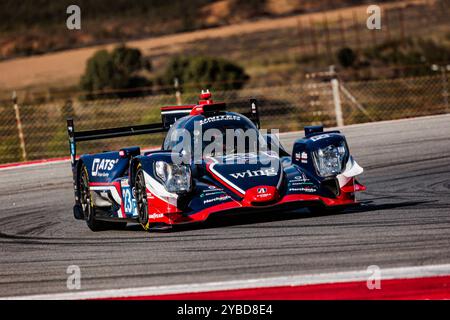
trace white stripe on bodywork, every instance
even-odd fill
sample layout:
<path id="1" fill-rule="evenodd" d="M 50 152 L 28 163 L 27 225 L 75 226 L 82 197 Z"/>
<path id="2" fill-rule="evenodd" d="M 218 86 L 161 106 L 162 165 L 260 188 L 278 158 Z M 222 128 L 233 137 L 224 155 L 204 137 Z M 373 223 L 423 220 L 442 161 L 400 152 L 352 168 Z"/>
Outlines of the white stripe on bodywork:
<path id="1" fill-rule="evenodd" d="M 246 192 L 227 179 L 222 175 L 214 169 L 215 164 L 219 163 L 218 160 L 212 157 L 207 157 L 207 159 L 211 159 L 214 163 L 209 166 L 210 170 L 222 180 L 236 190 L 244 195 L 245 195 Z M 279 162 L 278 167 L 278 171 L 281 170 L 279 180 L 277 184 L 277 189 L 279 189 L 282 181 L 283 175 L 283 169 L 281 165 L 281 162 Z M 277 159 L 279 159 L 280 158 L 276 155 L 271 155 L 265 152 L 261 152 L 264 154 L 269 157 Z"/>
<path id="2" fill-rule="evenodd" d="M 177 206 L 177 200 L 178 196 L 177 194 L 168 192 L 164 186 L 155 179 L 148 174 L 147 172 L 143 171 L 145 180 L 146 187 L 152 192 L 152 194 L 161 200 L 175 206 Z"/>
<path id="3" fill-rule="evenodd" d="M 209 166 L 209 169 L 222 180 L 228 185 L 239 192 L 243 195 L 245 195 L 245 191 L 237 186 L 233 183 L 227 179 L 222 175 L 214 169 L 214 167 L 216 163 L 214 163 Z"/>

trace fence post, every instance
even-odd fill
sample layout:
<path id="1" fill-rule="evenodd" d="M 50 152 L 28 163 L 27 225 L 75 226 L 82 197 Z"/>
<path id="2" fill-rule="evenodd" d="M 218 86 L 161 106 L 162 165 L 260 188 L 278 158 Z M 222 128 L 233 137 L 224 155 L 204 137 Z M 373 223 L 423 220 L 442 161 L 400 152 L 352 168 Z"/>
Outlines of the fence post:
<path id="1" fill-rule="evenodd" d="M 174 84 L 176 100 L 177 105 L 181 105 L 182 103 L 181 98 L 181 94 L 179 90 L 179 82 L 178 78 L 174 78 Z"/>
<path id="2" fill-rule="evenodd" d="M 20 114 L 19 106 L 17 102 L 17 95 L 15 90 L 12 95 L 12 98 L 14 106 L 16 121 L 18 133 L 22 155 L 22 159 L 23 161 L 27 161 L 27 156 L 23 131 Z"/>
<path id="3" fill-rule="evenodd" d="M 441 67 L 442 79 L 443 93 L 444 102 L 446 113 L 449 113 L 449 102 L 448 100 L 449 96 L 447 80 L 446 67 Z"/>
<path id="4" fill-rule="evenodd" d="M 331 80 L 331 85 L 332 89 L 333 99 L 335 110 L 336 123 L 338 127 L 342 127 L 344 126 L 344 122 L 342 110 L 339 88 L 339 82 L 336 76 L 334 74 Z"/>

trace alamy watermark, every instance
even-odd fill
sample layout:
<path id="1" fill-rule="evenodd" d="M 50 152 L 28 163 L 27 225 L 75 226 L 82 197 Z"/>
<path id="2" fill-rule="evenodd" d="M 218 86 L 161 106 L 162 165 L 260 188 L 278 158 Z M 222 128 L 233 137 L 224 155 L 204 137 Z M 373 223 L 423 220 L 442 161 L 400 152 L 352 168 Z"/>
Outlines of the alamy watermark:
<path id="1" fill-rule="evenodd" d="M 72 30 L 81 30 L 81 10 L 79 6 L 77 5 L 71 5 L 67 7 L 66 12 L 66 13 L 70 15 L 67 17 L 66 23 L 67 29 Z"/>
<path id="2" fill-rule="evenodd" d="M 367 11 L 366 11 L 369 16 L 366 21 L 366 25 L 369 30 L 381 30 L 381 10 L 380 6 L 376 5 L 372 5 L 368 6 Z"/>
<path id="3" fill-rule="evenodd" d="M 367 272 L 370 274 L 366 283 L 368 289 L 371 290 L 381 289 L 381 270 L 379 266 L 375 265 L 372 265 L 367 268 Z"/>
<path id="4" fill-rule="evenodd" d="M 238 128 L 230 128 L 225 125 L 221 125 L 222 120 L 228 123 L 236 121 L 238 125 L 240 116 L 230 115 L 218 115 L 195 122 L 193 130 L 188 130 L 184 128 L 178 128 L 170 131 L 167 138 L 168 142 L 166 148 L 172 150 L 172 162 L 175 164 L 200 164 L 206 159 L 210 159 L 216 163 L 223 164 L 254 164 L 259 163 L 265 165 L 277 166 L 279 162 L 278 157 L 280 149 L 278 141 L 278 136 L 279 130 L 271 130 L 269 135 L 267 130 L 263 129 L 259 130 L 255 128 L 244 129 Z M 209 123 L 217 121 L 217 126 L 204 130 L 202 126 Z M 262 154 L 266 156 L 261 157 L 257 157 Z"/>
<path id="5" fill-rule="evenodd" d="M 81 30 L 81 8 L 77 5 L 68 5 L 66 12 L 69 15 L 66 20 L 66 25 L 69 30 Z M 369 30 L 381 30 L 381 9 L 379 5 L 374 5 L 368 6 L 366 11 L 369 16 L 366 21 L 366 25 Z"/>
<path id="6" fill-rule="evenodd" d="M 75 265 L 71 265 L 67 267 L 66 274 L 68 274 L 68 279 L 67 277 L 66 285 L 68 290 L 77 290 L 81 289 L 81 270 L 79 266 Z"/>

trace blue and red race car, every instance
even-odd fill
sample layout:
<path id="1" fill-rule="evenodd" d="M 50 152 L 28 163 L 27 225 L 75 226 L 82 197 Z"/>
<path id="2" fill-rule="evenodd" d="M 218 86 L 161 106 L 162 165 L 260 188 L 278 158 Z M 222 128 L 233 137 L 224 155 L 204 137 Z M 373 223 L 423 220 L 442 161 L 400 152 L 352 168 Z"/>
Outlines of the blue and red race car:
<path id="1" fill-rule="evenodd" d="M 139 222 L 146 230 L 167 229 L 177 225 L 204 221 L 213 213 L 228 214 L 239 212 L 271 210 L 292 210 L 306 207 L 312 210 L 340 209 L 356 204 L 355 193 L 366 189 L 354 178 L 364 171 L 350 155 L 345 137 L 338 131 L 324 131 L 322 126 L 305 126 L 305 136 L 295 141 L 291 155 L 282 147 L 276 135 L 267 133 L 261 129 L 257 101 L 253 99 L 249 101 L 249 112 L 245 114 L 226 111 L 226 103 L 213 103 L 209 91 L 203 91 L 199 103 L 192 105 L 165 107 L 161 108 L 162 123 L 76 132 L 72 118 L 67 120 L 75 198 L 74 215 L 76 219 L 85 220 L 92 231 L 123 227 L 129 222 Z M 114 151 L 76 156 L 76 144 L 83 141 L 152 133 L 167 132 L 160 150 L 143 152 L 137 147 L 128 147 Z"/>

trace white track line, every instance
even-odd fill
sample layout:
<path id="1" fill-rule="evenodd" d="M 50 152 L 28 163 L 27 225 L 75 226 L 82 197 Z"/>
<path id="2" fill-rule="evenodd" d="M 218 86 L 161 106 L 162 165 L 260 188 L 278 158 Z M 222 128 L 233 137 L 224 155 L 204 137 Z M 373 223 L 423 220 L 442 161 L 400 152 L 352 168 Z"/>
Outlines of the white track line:
<path id="1" fill-rule="evenodd" d="M 285 286 L 298 286 L 316 284 L 327 284 L 360 281 L 366 282 L 372 274 L 367 270 L 362 270 L 358 271 L 354 271 L 305 275 L 295 275 L 265 278 L 242 280 L 188 284 L 144 287 L 138 288 L 127 288 L 107 290 L 72 292 L 49 294 L 11 297 L 4 297 L 0 299 L 13 300 L 57 300 L 80 299 L 93 299 L 116 298 L 148 296 L 153 296 L 169 294 L 190 293 L 206 292 L 224 290 L 235 290 L 253 288 L 259 288 Z M 440 265 L 431 265 L 425 266 L 403 267 L 381 269 L 381 281 L 392 279 L 405 279 L 429 277 L 444 276 L 450 275 L 450 264 L 444 264 Z"/>

